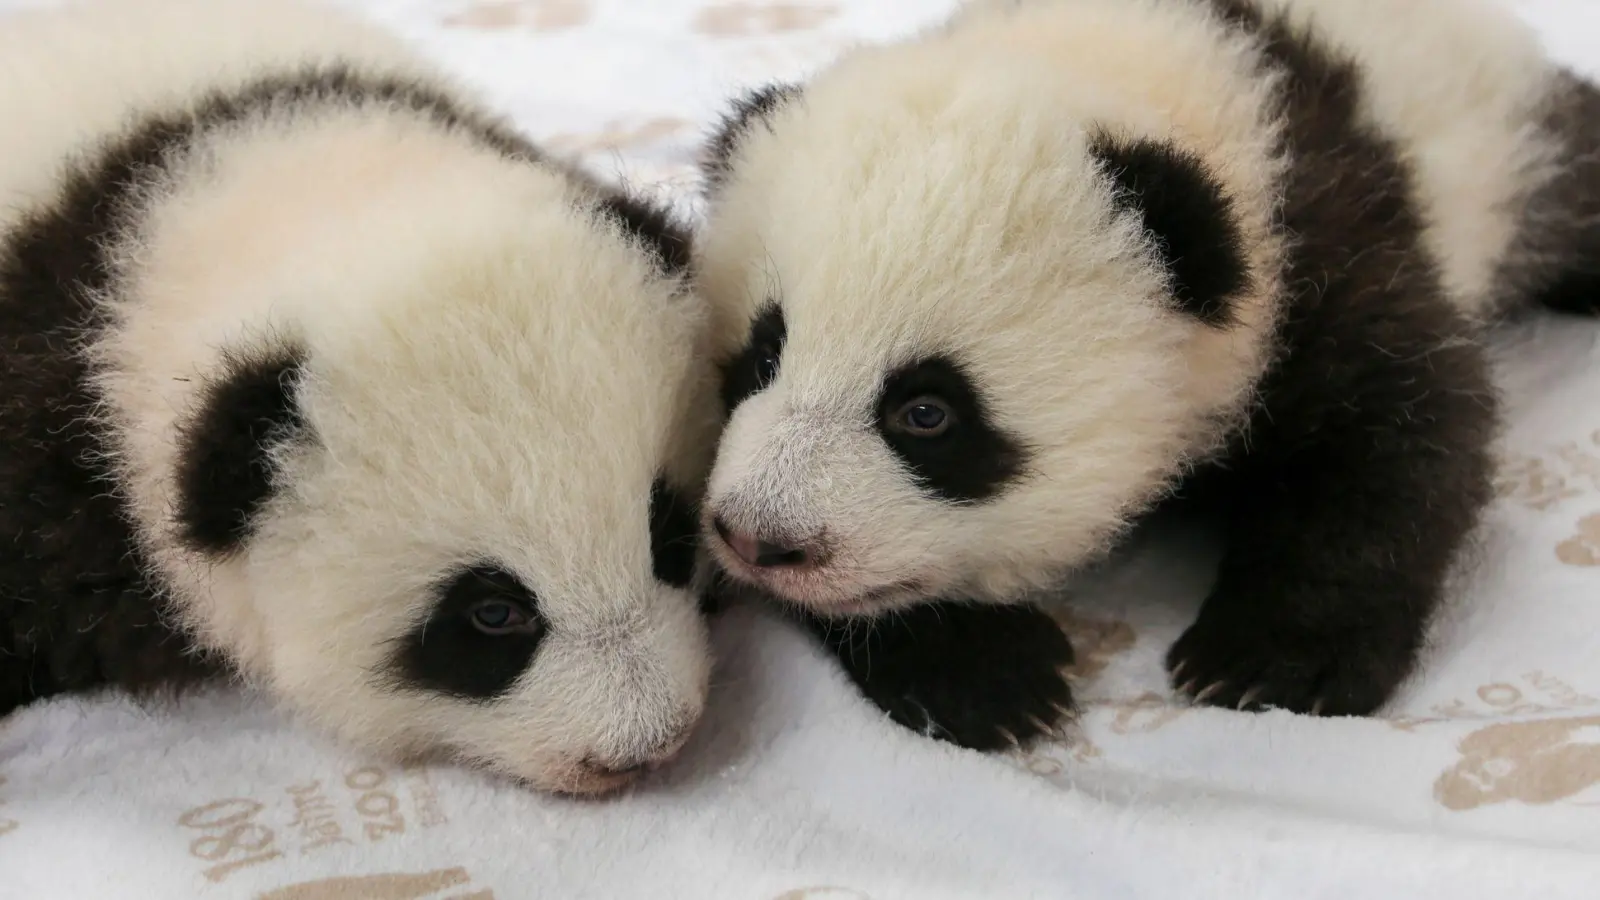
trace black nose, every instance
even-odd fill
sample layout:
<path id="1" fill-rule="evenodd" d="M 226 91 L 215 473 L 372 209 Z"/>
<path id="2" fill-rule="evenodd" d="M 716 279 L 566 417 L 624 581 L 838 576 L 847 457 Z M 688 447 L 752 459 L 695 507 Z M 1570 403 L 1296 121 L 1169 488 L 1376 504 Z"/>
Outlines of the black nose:
<path id="1" fill-rule="evenodd" d="M 786 566 L 800 566 L 808 563 L 808 555 L 805 549 L 790 547 L 756 538 L 750 535 L 733 531 L 719 518 L 713 518 L 713 525 L 718 535 L 739 558 L 749 565 L 761 568 L 770 568 Z"/>

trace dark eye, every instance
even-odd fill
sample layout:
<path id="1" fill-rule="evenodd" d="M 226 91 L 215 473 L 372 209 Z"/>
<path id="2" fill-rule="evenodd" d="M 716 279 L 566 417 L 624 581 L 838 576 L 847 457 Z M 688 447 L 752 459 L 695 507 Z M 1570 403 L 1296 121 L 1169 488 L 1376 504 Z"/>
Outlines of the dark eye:
<path id="1" fill-rule="evenodd" d="M 542 613 L 539 597 L 518 575 L 487 559 L 445 572 L 436 584 L 432 608 L 398 642 L 387 668 L 400 684 L 410 688 L 487 701 L 506 695 L 530 667 L 551 626 Z"/>
<path id="2" fill-rule="evenodd" d="M 767 389 L 777 378 L 786 338 L 786 329 L 781 309 L 774 305 L 764 311 L 751 325 L 745 342 L 734 356 L 721 365 L 722 383 L 720 392 L 725 412 L 730 414 L 749 397 Z"/>
<path id="3" fill-rule="evenodd" d="M 898 410 L 893 419 L 893 423 L 898 430 L 910 436 L 924 438 L 937 437 L 947 432 L 954 422 L 955 417 L 948 404 L 940 398 L 933 396 L 922 396 L 909 401 Z"/>
<path id="4" fill-rule="evenodd" d="M 765 343 L 759 349 L 756 362 L 756 373 L 760 389 L 765 389 L 776 379 L 779 365 L 779 350 L 770 343 Z"/>
<path id="5" fill-rule="evenodd" d="M 531 618 L 526 611 L 513 602 L 501 600 L 487 600 L 474 605 L 470 611 L 470 617 L 473 625 L 481 632 L 491 635 L 502 635 L 526 630 Z"/>

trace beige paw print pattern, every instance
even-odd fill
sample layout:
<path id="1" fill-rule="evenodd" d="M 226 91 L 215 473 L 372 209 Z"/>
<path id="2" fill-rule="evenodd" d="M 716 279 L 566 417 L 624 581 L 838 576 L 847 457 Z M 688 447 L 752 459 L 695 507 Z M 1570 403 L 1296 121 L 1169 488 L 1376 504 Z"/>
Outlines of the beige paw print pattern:
<path id="1" fill-rule="evenodd" d="M 1513 801 L 1535 805 L 1545 805 L 1572 798 L 1600 783 L 1600 716 L 1573 717 L 1498 723 L 1472 732 L 1458 745 L 1462 759 L 1436 779 L 1433 792 L 1436 800 L 1447 809 L 1462 811 Z"/>
<path id="2" fill-rule="evenodd" d="M 1123 736 L 1153 732 L 1186 714 L 1189 708 L 1173 705 L 1168 699 L 1154 692 L 1146 692 L 1133 699 L 1095 704 L 1096 708 L 1115 711 L 1108 727 L 1112 733 Z M 1089 762 L 1104 756 L 1104 751 L 1082 732 L 1073 735 L 1066 757 L 1062 755 L 1059 747 L 1040 746 L 1013 754 L 1011 760 L 1017 765 L 1033 774 L 1049 778 L 1062 774 L 1065 770 L 1067 758 L 1079 763 Z"/>
<path id="3" fill-rule="evenodd" d="M 445 18 L 443 23 L 448 27 L 482 30 L 502 30 L 521 29 L 537 31 L 561 31 L 584 25 L 591 19 L 592 11 L 587 0 L 477 0 L 458 12 Z"/>
<path id="4" fill-rule="evenodd" d="M 818 4 L 775 2 L 729 2 L 709 5 L 701 10 L 694 20 L 694 30 L 706 35 L 721 38 L 729 38 L 805 31 L 813 29 L 837 15 L 839 7 L 829 4 Z"/>
<path id="5" fill-rule="evenodd" d="M 495 900 L 491 889 L 473 889 L 471 876 L 464 868 L 455 867 L 446 869 L 416 873 L 387 873 L 359 876 L 338 876 L 295 883 L 257 895 L 255 900 L 398 900 Z"/>
<path id="6" fill-rule="evenodd" d="M 1116 711 L 1110 726 L 1111 731 L 1120 735 L 1153 732 L 1189 712 L 1191 708 L 1174 704 L 1169 698 L 1155 692 L 1146 692 L 1131 700 L 1113 705 Z"/>
<path id="7" fill-rule="evenodd" d="M 613 151 L 630 153 L 658 145 L 678 137 L 695 127 L 695 123 L 682 117 L 661 116 L 642 120 L 610 120 L 597 132 L 555 134 L 543 142 L 546 147 L 558 153 L 579 155 Z"/>
<path id="8" fill-rule="evenodd" d="M 1074 680 L 1080 682 L 1093 678 L 1105 670 L 1114 658 L 1132 647 L 1136 640 L 1136 633 L 1126 622 L 1083 614 L 1070 608 L 1054 608 L 1051 615 L 1073 643 L 1075 662 L 1068 672 Z M 1022 751 L 1012 756 L 1014 762 L 1033 774 L 1049 777 L 1061 774 L 1065 767 L 1064 759 L 1058 757 L 1059 745 L 1054 749 L 1044 746 Z M 1074 728 L 1070 735 L 1062 735 L 1072 760 L 1085 762 L 1102 757 L 1103 751 L 1080 730 Z"/>
<path id="9" fill-rule="evenodd" d="M 1565 680 L 1542 670 L 1533 670 L 1520 675 L 1520 685 L 1509 681 L 1486 684 L 1477 688 L 1472 698 L 1464 699 L 1459 698 L 1433 705 L 1428 714 L 1399 716 L 1383 720 L 1391 727 L 1402 732 L 1414 733 L 1423 727 L 1468 720 L 1503 719 L 1522 716 L 1553 716 L 1580 710 L 1587 711 L 1600 706 L 1600 699 L 1581 692 Z"/>
<path id="10" fill-rule="evenodd" d="M 1579 520 L 1576 525 L 1575 534 L 1559 543 L 1554 550 L 1558 560 L 1567 565 L 1581 567 L 1591 567 L 1600 566 L 1600 513 L 1593 513 Z"/>
<path id="11" fill-rule="evenodd" d="M 1069 608 L 1053 611 L 1053 617 L 1072 642 L 1075 660 L 1070 672 L 1077 679 L 1090 679 L 1103 671 L 1116 656 L 1132 647 L 1136 638 L 1135 632 L 1126 622 L 1083 615 Z"/>
<path id="12" fill-rule="evenodd" d="M 1055 613 L 1055 618 L 1073 642 L 1077 657 L 1071 673 L 1079 680 L 1087 680 L 1102 673 L 1115 658 L 1133 647 L 1138 635 L 1126 622 L 1083 615 L 1068 608 Z M 1113 734 L 1124 735 L 1154 731 L 1187 713 L 1188 707 L 1174 704 L 1170 698 L 1153 691 L 1146 691 L 1130 699 L 1122 698 L 1093 705 L 1115 711 L 1109 726 Z"/>
<path id="13" fill-rule="evenodd" d="M 1494 486 L 1498 496 L 1515 504 L 1537 511 L 1546 511 L 1569 500 L 1600 492 L 1600 430 L 1596 430 L 1586 441 L 1567 441 L 1536 454 L 1512 453 L 1499 460 Z"/>

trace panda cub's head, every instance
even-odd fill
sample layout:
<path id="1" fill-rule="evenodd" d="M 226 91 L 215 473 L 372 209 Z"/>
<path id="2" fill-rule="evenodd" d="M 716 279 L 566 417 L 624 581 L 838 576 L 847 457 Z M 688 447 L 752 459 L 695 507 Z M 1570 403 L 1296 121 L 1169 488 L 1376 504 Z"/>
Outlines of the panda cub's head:
<path id="1" fill-rule="evenodd" d="M 1272 170 L 1269 131 L 1237 110 L 1216 112 L 1214 130 L 1247 117 L 1265 139 L 1200 132 L 1192 143 L 1169 137 L 1171 123 L 1102 87 L 1064 76 L 1006 43 L 952 35 L 856 52 L 803 88 L 773 85 L 739 100 L 710 145 L 706 165 L 709 201 L 697 277 L 714 310 L 728 419 L 703 507 L 703 526 L 719 564 L 736 579 L 824 615 L 871 614 L 934 598 L 1004 601 L 1043 587 L 1095 555 L 1169 484 L 1190 455 L 1205 452 L 1240 408 L 1261 357 L 1270 286 L 1270 203 L 1240 196 L 1220 171 Z"/>
<path id="2" fill-rule="evenodd" d="M 202 376 L 169 438 L 150 424 L 165 421 L 168 389 L 109 375 L 104 389 L 135 412 L 122 441 L 137 508 L 157 524 L 148 545 L 203 643 L 229 652 L 244 673 L 298 714 L 368 749 L 477 764 L 545 789 L 586 794 L 612 789 L 677 752 L 704 709 L 711 657 L 696 592 L 696 503 L 720 411 L 696 411 L 715 379 L 698 361 L 705 305 L 679 288 L 687 244 L 650 210 L 597 194 L 538 166 L 472 159 L 383 189 L 390 192 L 324 227 L 302 218 L 294 229 L 254 224 L 251 244 L 218 231 L 179 194 L 140 233 L 146 249 L 123 280 L 126 322 L 100 350 L 115 371 L 128 372 L 134 359 L 181 370 L 191 357 Z M 221 304 L 214 315 L 194 309 L 195 300 Z"/>

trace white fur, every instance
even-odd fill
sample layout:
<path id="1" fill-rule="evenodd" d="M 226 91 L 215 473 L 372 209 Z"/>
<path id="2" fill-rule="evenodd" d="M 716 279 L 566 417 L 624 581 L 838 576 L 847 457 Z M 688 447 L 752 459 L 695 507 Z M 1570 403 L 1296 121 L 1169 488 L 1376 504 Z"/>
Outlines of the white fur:
<path id="1" fill-rule="evenodd" d="M 720 445 L 705 507 L 737 531 L 823 542 L 831 561 L 809 568 L 754 569 L 712 538 L 719 561 L 734 575 L 825 613 L 873 612 L 935 595 L 1014 600 L 1094 558 L 1189 465 L 1212 454 L 1240 419 L 1270 352 L 1284 286 L 1273 276 L 1285 239 L 1273 223 L 1284 160 L 1273 155 L 1282 115 L 1253 40 L 1231 35 L 1207 4 L 1191 0 L 979 0 L 940 27 L 898 43 L 855 50 L 805 84 L 802 95 L 746 131 L 711 205 L 701 245 L 701 286 L 713 305 L 719 355 L 735 353 L 764 299 L 781 296 L 789 333 L 777 382 L 736 410 Z M 1494 271 L 1510 249 L 1521 201 L 1550 175 L 1556 148 L 1530 131 L 1552 82 L 1525 29 L 1483 3 L 1270 0 L 1317 26 L 1363 66 L 1369 119 L 1392 135 L 1419 170 L 1428 247 L 1439 254 L 1452 303 L 1474 315 L 1494 301 Z M 1133 137 L 1169 138 L 1200 155 L 1228 189 L 1256 278 L 1239 299 L 1235 326 L 1212 330 L 1165 306 L 1165 285 L 1126 217 L 1118 219 L 1084 144 L 1091 122 Z M 1026 482 L 981 504 L 956 505 L 925 498 L 871 426 L 880 380 L 898 363 L 950 351 L 969 366 L 996 422 L 1034 449 Z"/>
<path id="2" fill-rule="evenodd" d="M 346 106 L 313 114 L 279 111 L 218 131 L 146 194 L 144 220 L 115 247 L 118 269 L 108 297 L 117 325 L 92 349 L 119 471 L 145 550 L 199 641 L 222 650 L 296 713 L 365 747 L 393 754 L 449 753 L 547 788 L 585 792 L 615 785 L 583 767 L 670 753 L 702 711 L 710 663 L 705 631 L 691 595 L 653 580 L 647 522 L 651 480 L 664 469 L 691 494 L 709 454 L 704 367 L 694 352 L 705 310 L 616 233 L 572 211 L 595 187 L 557 169 L 511 162 L 462 135 L 387 108 Z M 370 70 L 437 79 L 377 29 L 328 8 L 281 1 L 119 0 L 116 8 L 37 17 L 0 37 L 0 64 L 31 79 L 0 94 L 0 120 L 41 137 L 3 165 L 0 189 L 15 202 L 51 196 L 49 158 L 124 121 L 130 108 L 181 104 L 273 65 L 336 56 Z M 175 435 L 223 353 L 284 341 L 296 341 L 310 357 L 301 404 L 317 445 L 282 455 L 283 480 L 242 555 L 217 564 L 182 547 L 173 523 Z M 550 629 L 531 666 L 506 698 L 484 705 L 384 686 L 371 677 L 391 642 L 427 615 L 441 574 L 485 555 L 505 565 L 536 591 Z"/>

